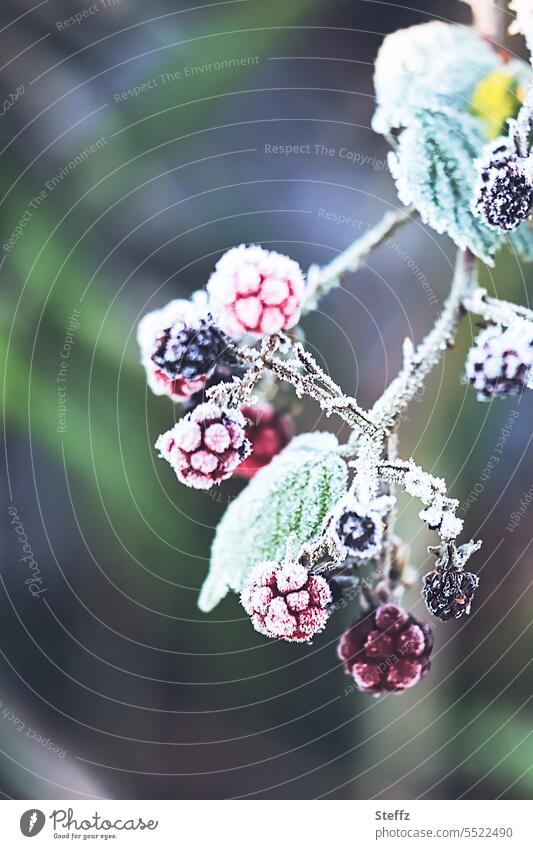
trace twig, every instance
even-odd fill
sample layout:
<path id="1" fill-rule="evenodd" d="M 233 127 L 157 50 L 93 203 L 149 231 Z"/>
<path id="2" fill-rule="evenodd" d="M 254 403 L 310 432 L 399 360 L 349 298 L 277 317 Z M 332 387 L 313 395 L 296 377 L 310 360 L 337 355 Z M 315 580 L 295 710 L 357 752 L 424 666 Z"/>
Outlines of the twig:
<path id="1" fill-rule="evenodd" d="M 506 326 L 516 319 L 521 319 L 533 322 L 533 311 L 525 307 L 509 302 L 487 296 L 485 289 L 478 288 L 469 296 L 464 298 L 463 303 L 465 310 L 481 315 L 485 320 Z"/>
<path id="2" fill-rule="evenodd" d="M 425 379 L 431 370 L 438 362 L 442 354 L 453 342 L 458 325 L 464 313 L 462 303 L 474 288 L 476 283 L 476 258 L 469 252 L 459 251 L 452 286 L 442 312 L 431 331 L 414 351 L 407 346 L 404 350 L 404 354 L 408 352 L 404 366 L 375 404 L 371 411 L 372 420 L 380 422 L 387 433 L 391 432 L 396 425 L 399 416 L 422 387 Z"/>

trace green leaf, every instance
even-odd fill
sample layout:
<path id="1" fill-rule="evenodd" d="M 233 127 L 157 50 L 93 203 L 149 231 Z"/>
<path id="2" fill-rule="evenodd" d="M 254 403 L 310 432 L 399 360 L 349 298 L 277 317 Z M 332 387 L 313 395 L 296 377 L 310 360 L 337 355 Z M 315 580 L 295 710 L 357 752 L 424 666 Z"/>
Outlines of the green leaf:
<path id="1" fill-rule="evenodd" d="M 491 265 L 493 255 L 501 243 L 501 235 L 489 229 L 473 214 L 471 207 L 476 171 L 474 163 L 485 143 L 481 123 L 469 115 L 461 115 L 453 112 L 420 110 L 407 128 L 402 132 L 396 152 L 389 154 L 389 166 L 396 183 L 400 200 L 406 205 L 415 205 L 423 220 L 439 233 L 447 233 L 461 249 L 468 249 Z"/>
<path id="2" fill-rule="evenodd" d="M 267 560 L 279 560 L 283 557 L 288 538 L 293 533 L 299 544 L 315 540 L 320 534 L 324 518 L 347 489 L 347 466 L 337 452 L 338 444 L 335 435 L 317 432 L 298 436 L 265 468 L 257 473 L 250 483 L 228 508 L 218 527 L 213 545 L 210 571 L 202 588 L 198 604 L 203 611 L 210 611 L 222 600 L 230 589 L 238 593 L 245 584 L 250 570 L 259 562 Z"/>
<path id="3" fill-rule="evenodd" d="M 502 64 L 496 52 L 471 29 L 438 21 L 427 23 L 396 31 L 385 38 L 376 58 L 375 73 L 375 84 L 377 107 L 372 123 L 374 131 L 387 134 L 393 128 L 408 126 L 420 108 L 445 109 L 460 112 L 468 112 L 470 100 L 476 87 L 483 77 Z"/>

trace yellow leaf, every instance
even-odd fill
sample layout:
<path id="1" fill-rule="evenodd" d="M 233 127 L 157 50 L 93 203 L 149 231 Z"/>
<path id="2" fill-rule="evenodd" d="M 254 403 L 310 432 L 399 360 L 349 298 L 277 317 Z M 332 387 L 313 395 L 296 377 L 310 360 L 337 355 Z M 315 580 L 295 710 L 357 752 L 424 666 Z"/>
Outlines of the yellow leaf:
<path id="1" fill-rule="evenodd" d="M 478 85 L 474 92 L 470 108 L 472 114 L 481 120 L 485 128 L 486 135 L 488 140 L 494 139 L 503 132 L 508 119 L 515 117 L 523 101 L 523 89 L 519 87 L 519 82 L 516 76 L 501 69 L 497 69 L 486 76 Z"/>

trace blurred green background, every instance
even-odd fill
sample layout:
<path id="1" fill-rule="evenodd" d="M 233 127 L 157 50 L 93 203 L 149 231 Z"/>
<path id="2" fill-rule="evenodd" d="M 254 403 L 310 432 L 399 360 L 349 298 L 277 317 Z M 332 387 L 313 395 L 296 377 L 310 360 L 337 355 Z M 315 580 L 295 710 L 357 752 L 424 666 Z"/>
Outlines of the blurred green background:
<path id="1" fill-rule="evenodd" d="M 533 790 L 531 726 L 531 512 L 525 511 L 515 530 L 506 530 L 532 482 L 530 455 L 532 398 L 481 405 L 459 380 L 473 327 L 465 321 L 456 348 L 448 353 L 402 426 L 401 452 L 448 479 L 451 493 L 461 500 L 467 535 L 484 538 L 474 566 L 482 580 L 470 620 L 437 625 L 433 671 L 411 692 L 378 700 L 349 692 L 334 646 L 351 616 L 338 613 L 311 647 L 275 644 L 257 636 L 234 595 L 205 617 L 195 604 L 206 571 L 214 526 L 243 483 L 231 480 L 213 494 L 185 489 L 156 457 L 152 443 L 179 413 L 168 400 L 148 394 L 135 343 L 135 325 L 143 313 L 202 286 L 220 254 L 235 243 L 254 242 L 289 253 L 303 265 L 327 261 L 398 203 L 386 163 L 387 146 L 368 127 L 373 110 L 372 64 L 384 33 L 436 17 L 467 21 L 463 3 L 428 1 L 418 10 L 365 0 L 282 0 L 208 3 L 46 0 L 37 4 L 4 0 L 0 13 L 2 72 L 1 148 L 2 236 L 0 307 L 5 436 L 0 607 L 0 792 L 13 798 L 314 798 L 528 798 Z M 413 221 L 304 322 L 309 346 L 337 380 L 369 407 L 400 366 L 402 337 L 419 338 L 437 317 L 448 289 L 455 250 L 448 241 Z M 530 270 L 505 251 L 483 284 L 505 297 L 528 304 Z M 399 526 L 422 573 L 430 567 L 426 546 L 434 541 L 418 522 L 416 506 L 403 501 Z M 21 525 L 38 567 L 41 593 L 33 598 L 19 538 Z M 298 430 L 338 428 L 307 402 L 298 421 Z M 415 616 L 426 617 L 416 589 L 405 600 Z M 273 153 L 274 145 L 301 145 L 300 153 Z M 486 467 L 502 439 L 501 460 L 487 474 Z M 353 218 L 349 225 L 328 220 L 324 211 Z"/>

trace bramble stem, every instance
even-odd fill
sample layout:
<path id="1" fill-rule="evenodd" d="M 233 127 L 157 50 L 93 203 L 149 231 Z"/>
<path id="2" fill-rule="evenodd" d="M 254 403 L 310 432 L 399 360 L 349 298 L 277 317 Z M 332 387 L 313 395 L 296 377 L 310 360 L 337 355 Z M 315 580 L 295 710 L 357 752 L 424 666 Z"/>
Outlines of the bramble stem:
<path id="1" fill-rule="evenodd" d="M 478 288 L 469 296 L 464 298 L 463 303 L 465 310 L 480 315 L 486 320 L 505 326 L 509 326 L 512 321 L 518 318 L 533 322 L 533 311 L 525 307 L 509 302 L 487 296 L 485 289 Z"/>
<path id="2" fill-rule="evenodd" d="M 414 207 L 403 207 L 397 210 L 386 212 L 382 219 L 362 236 L 354 241 L 341 253 L 325 266 L 312 265 L 308 271 L 305 301 L 303 310 L 304 314 L 314 308 L 319 300 L 331 289 L 340 285 L 345 274 L 356 271 L 372 251 L 380 245 L 400 226 L 412 217 Z"/>
<path id="3" fill-rule="evenodd" d="M 453 342 L 458 325 L 464 313 L 463 302 L 476 287 L 476 258 L 468 251 L 459 251 L 451 289 L 441 314 L 430 332 L 416 349 L 404 345 L 405 361 L 403 368 L 374 405 L 371 411 L 371 418 L 381 424 L 386 432 L 390 433 L 396 425 L 399 416 L 422 387 L 426 377 L 439 360 L 442 354 Z"/>
<path id="4" fill-rule="evenodd" d="M 263 361 L 266 367 L 270 369 L 281 379 L 293 385 L 300 397 L 306 395 L 313 398 L 319 402 L 328 415 L 335 413 L 360 433 L 365 433 L 375 439 L 380 430 L 369 414 L 358 405 L 356 399 L 345 396 L 339 386 L 327 375 L 321 370 L 312 357 L 299 342 L 289 348 L 296 358 L 290 360 L 282 360 L 272 354 L 263 357 Z"/>

